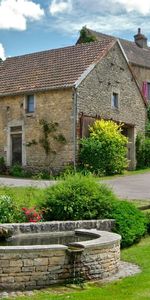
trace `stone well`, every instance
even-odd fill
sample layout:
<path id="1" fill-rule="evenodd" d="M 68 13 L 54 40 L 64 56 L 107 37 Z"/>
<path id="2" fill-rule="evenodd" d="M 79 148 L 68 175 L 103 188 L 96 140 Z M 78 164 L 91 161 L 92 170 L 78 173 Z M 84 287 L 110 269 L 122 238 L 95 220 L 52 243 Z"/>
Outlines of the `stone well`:
<path id="1" fill-rule="evenodd" d="M 120 256 L 120 236 L 111 232 L 94 229 L 74 229 L 77 227 L 88 227 L 91 222 L 95 222 L 95 227 L 100 227 L 100 222 L 103 226 L 106 221 L 76 221 L 78 222 L 70 222 L 70 228 L 75 227 L 71 229 L 79 234 L 86 234 L 95 235 L 95 239 L 82 242 L 71 243 L 69 246 L 61 245 L 14 246 L 0 246 L 0 290 L 22 290 L 39 289 L 55 283 L 62 283 L 71 278 L 77 273 L 85 279 L 89 280 L 94 279 L 103 279 L 117 272 L 119 266 Z M 47 223 L 33 224 L 4 224 L 4 226 L 13 229 L 15 233 L 37 232 L 37 228 L 43 231 L 44 228 L 55 228 L 57 233 L 62 228 L 70 231 L 69 222 L 45 222 Z M 59 229 L 57 231 L 55 227 Z"/>

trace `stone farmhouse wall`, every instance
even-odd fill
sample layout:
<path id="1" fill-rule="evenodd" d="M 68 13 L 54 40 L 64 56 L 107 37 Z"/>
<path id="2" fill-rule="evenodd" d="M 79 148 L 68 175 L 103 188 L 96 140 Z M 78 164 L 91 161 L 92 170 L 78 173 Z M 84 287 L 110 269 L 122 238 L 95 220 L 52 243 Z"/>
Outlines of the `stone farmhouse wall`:
<path id="1" fill-rule="evenodd" d="M 77 89 L 77 110 L 79 115 L 82 111 L 85 115 L 93 116 L 98 115 L 103 118 L 110 119 L 123 122 L 123 123 L 135 125 L 136 131 L 144 132 L 145 128 L 146 112 L 145 106 L 140 93 L 137 87 L 130 71 L 118 45 L 116 44 L 109 52 L 106 57 L 102 59 L 85 79 L 81 83 Z M 111 107 L 111 97 L 113 92 L 119 93 L 119 108 L 115 109 Z"/>
<path id="2" fill-rule="evenodd" d="M 121 51 L 118 44 L 116 44 L 107 54 L 94 68 L 75 90 L 69 89 L 61 89 L 59 90 L 35 93 L 35 112 L 32 114 L 26 114 L 25 103 L 26 95 L 9 96 L 0 98 L 0 156 L 3 156 L 8 166 L 11 166 L 11 142 L 10 133 L 11 127 L 22 126 L 22 163 L 25 168 L 36 170 L 48 169 L 57 170 L 61 169 L 65 164 L 73 163 L 76 157 L 77 162 L 78 144 L 78 140 L 80 137 L 80 118 L 81 114 L 88 116 L 94 116 L 98 115 L 102 118 L 109 119 L 125 123 L 128 127 L 128 134 L 130 142 L 130 151 L 131 168 L 135 168 L 135 140 L 138 132 L 144 132 L 145 128 L 146 114 L 146 108 L 138 89 Z M 52 143 L 52 149 L 56 151 L 56 155 L 52 154 L 47 157 L 39 141 L 42 136 L 41 127 L 39 123 L 42 118 L 49 122 L 53 121 L 59 123 L 59 128 L 58 133 L 60 133 L 65 137 L 66 141 L 65 145 L 56 142 Z M 118 109 L 111 108 L 111 98 L 113 93 L 118 93 L 119 97 L 119 104 Z M 39 142 L 35 145 L 31 143 L 33 140 Z"/>
<path id="3" fill-rule="evenodd" d="M 142 87 L 142 83 L 145 81 L 150 82 L 150 69 L 143 66 L 144 67 L 132 64 L 131 65 L 131 66 L 136 78 L 137 78 L 137 79 L 139 83 L 141 89 Z"/>
<path id="4" fill-rule="evenodd" d="M 31 114 L 27 114 L 25 108 L 25 95 L 12 96 L 0 98 L 0 156 L 4 157 L 8 165 L 11 165 L 10 158 L 11 146 L 9 142 L 9 130 L 11 126 L 22 126 L 22 134 L 23 142 L 22 146 L 23 150 L 23 165 L 32 169 L 43 169 L 50 166 L 55 169 L 60 168 L 71 161 L 73 156 L 73 118 L 72 89 L 61 90 L 38 93 L 35 93 L 35 112 Z M 57 133 L 61 133 L 65 137 L 66 141 L 65 145 L 55 142 L 51 149 L 56 150 L 56 155 L 51 154 L 50 159 L 46 157 L 45 152 L 39 141 L 42 136 L 42 132 L 41 125 L 38 123 L 43 119 L 49 122 L 57 122 L 59 125 Z M 32 143 L 32 140 L 38 141 L 37 145 L 28 146 L 28 144 Z"/>
<path id="5" fill-rule="evenodd" d="M 113 48 L 109 52 L 106 57 L 103 58 L 80 84 L 77 89 L 77 104 L 78 126 L 79 128 L 80 118 L 82 114 L 86 116 L 91 116 L 93 117 L 98 116 L 105 119 L 111 119 L 118 122 L 122 122 L 127 125 L 128 131 L 128 135 L 130 143 L 129 147 L 131 148 L 130 150 L 131 168 L 134 168 L 136 163 L 135 152 L 135 142 L 136 136 L 138 132 L 145 133 L 146 111 L 146 107 L 143 100 L 139 90 L 135 82 L 124 57 L 118 44 L 115 44 Z M 117 93 L 119 98 L 118 108 L 112 108 L 111 102 L 113 93 Z M 79 131 L 78 132 L 78 139 L 79 137 Z"/>

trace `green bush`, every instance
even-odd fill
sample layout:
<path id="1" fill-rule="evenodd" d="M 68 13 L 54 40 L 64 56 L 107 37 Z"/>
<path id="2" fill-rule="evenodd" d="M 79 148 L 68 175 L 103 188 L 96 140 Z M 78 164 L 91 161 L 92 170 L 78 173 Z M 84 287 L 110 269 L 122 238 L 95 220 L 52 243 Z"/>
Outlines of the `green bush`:
<path id="1" fill-rule="evenodd" d="M 10 175 L 14 176 L 14 177 L 29 178 L 30 178 L 32 174 L 30 173 L 32 172 L 29 172 L 23 169 L 21 165 L 17 164 L 15 164 L 12 166 L 11 167 L 9 171 Z"/>
<path id="2" fill-rule="evenodd" d="M 99 186 L 92 177 L 88 176 L 87 177 L 77 174 L 73 176 L 66 176 L 66 179 L 62 182 L 56 185 L 46 189 L 45 197 L 46 199 L 44 205 L 46 209 L 44 216 L 46 220 L 72 220 L 87 219 L 98 218 L 98 213 L 97 208 L 98 202 L 96 201 L 100 198 L 101 199 L 114 199 L 115 197 L 113 193 L 109 189 L 103 185 Z"/>
<path id="3" fill-rule="evenodd" d="M 127 139 L 121 132 L 121 125 L 118 125 L 112 121 L 97 120 L 90 129 L 90 137 L 81 139 L 81 143 L 80 156 L 80 161 L 83 167 L 88 170 L 99 175 L 108 175 L 117 173 L 121 173 L 127 167 L 128 163 L 126 158 L 127 150 Z"/>
<path id="4" fill-rule="evenodd" d="M 5 162 L 4 157 L 0 157 L 0 174 L 5 174 L 7 169 Z"/>
<path id="5" fill-rule="evenodd" d="M 45 221 L 60 220 L 70 220 L 93 219 L 111 218 L 115 218 L 116 222 L 115 226 L 114 231 L 122 235 L 122 247 L 128 246 L 135 242 L 139 240 L 146 231 L 146 219 L 142 212 L 139 211 L 134 205 L 127 202 L 118 200 L 117 198 L 109 188 L 102 184 L 98 184 L 93 177 L 89 176 L 85 177 L 79 174 L 73 176 L 69 176 L 63 181 L 54 186 L 47 188 L 45 194 L 44 212 L 44 216 Z"/>
<path id="6" fill-rule="evenodd" d="M 4 195 L 0 195 L 0 223 L 11 223 L 16 221 L 17 217 L 17 212 L 15 204 L 13 200 L 10 196 Z"/>
<path id="7" fill-rule="evenodd" d="M 136 141 L 136 154 L 137 164 L 137 168 L 145 168 L 150 167 L 150 138 L 146 137 L 146 138 L 142 135 L 138 135 Z"/>
<path id="8" fill-rule="evenodd" d="M 150 234 L 150 212 L 148 211 L 144 211 L 147 221 L 147 233 Z"/>
<path id="9" fill-rule="evenodd" d="M 108 218 L 112 218 L 116 220 L 114 231 L 121 234 L 122 238 L 121 244 L 123 248 L 131 245 L 134 243 L 138 242 L 145 233 L 146 233 L 147 229 L 147 220 L 144 214 L 137 208 L 132 204 L 126 201 L 118 201 L 118 203 L 116 202 L 112 204 L 112 206 L 111 210 L 107 215 Z"/>

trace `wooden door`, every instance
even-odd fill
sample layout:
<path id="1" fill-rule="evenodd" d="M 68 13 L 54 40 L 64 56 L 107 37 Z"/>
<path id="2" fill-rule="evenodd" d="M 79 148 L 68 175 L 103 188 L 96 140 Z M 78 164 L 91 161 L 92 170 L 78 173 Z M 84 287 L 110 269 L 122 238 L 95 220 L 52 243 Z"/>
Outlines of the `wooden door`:
<path id="1" fill-rule="evenodd" d="M 14 134 L 11 136 L 12 142 L 12 165 L 17 164 L 23 165 L 22 164 L 22 134 Z"/>

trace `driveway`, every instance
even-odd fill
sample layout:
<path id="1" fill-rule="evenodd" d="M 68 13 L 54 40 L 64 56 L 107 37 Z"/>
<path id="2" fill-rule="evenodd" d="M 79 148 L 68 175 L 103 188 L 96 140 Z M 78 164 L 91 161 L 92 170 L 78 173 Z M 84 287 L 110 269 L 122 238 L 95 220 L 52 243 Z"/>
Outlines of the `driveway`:
<path id="1" fill-rule="evenodd" d="M 124 199 L 150 200 L 150 173 L 147 173 L 143 174 L 131 175 L 129 176 L 117 177 L 113 179 L 109 180 L 105 180 L 99 181 L 103 183 L 104 183 L 112 188 L 115 193 L 121 198 Z M 20 187 L 23 186 L 27 187 L 28 186 L 43 188 L 56 184 L 57 181 L 47 180 L 42 180 L 22 179 L 12 178 L 0 177 L 0 186 Z"/>
<path id="2" fill-rule="evenodd" d="M 150 173 L 144 173 L 146 174 L 128 175 L 130 176 L 117 177 L 113 179 L 109 180 L 105 180 L 101 181 L 111 187 L 116 194 L 121 198 L 124 199 L 150 200 Z"/>
<path id="3" fill-rule="evenodd" d="M 30 187 L 30 186 L 34 187 L 45 188 L 56 183 L 56 181 L 50 180 L 38 180 L 26 179 L 12 178 L 0 177 L 0 186 L 18 187 Z"/>

